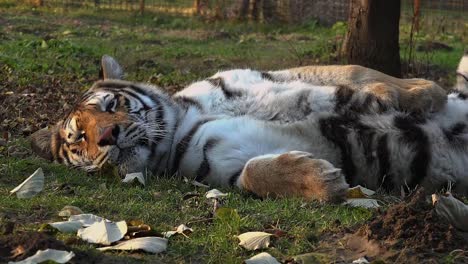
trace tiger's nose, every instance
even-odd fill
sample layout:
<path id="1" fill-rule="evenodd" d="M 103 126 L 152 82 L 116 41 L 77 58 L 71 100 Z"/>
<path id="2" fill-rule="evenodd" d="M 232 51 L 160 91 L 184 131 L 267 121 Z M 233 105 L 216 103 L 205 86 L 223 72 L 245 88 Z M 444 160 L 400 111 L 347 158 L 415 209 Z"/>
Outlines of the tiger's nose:
<path id="1" fill-rule="evenodd" d="M 114 145 L 117 143 L 117 139 L 119 134 L 120 129 L 118 125 L 114 125 L 116 126 L 107 127 L 101 130 L 101 134 L 98 141 L 98 145 L 101 146 Z"/>

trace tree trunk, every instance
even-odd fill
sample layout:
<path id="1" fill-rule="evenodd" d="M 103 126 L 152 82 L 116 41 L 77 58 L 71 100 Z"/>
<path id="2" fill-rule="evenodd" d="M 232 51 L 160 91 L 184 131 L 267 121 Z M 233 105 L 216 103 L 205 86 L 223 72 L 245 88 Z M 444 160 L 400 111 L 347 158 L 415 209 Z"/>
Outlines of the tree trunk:
<path id="1" fill-rule="evenodd" d="M 343 49 L 348 63 L 360 65 L 374 69 L 396 77 L 401 77 L 401 69 L 399 49 L 399 26 L 400 10 L 401 0 L 350 0 L 350 6 L 348 24 L 348 28 Z"/>
<path id="2" fill-rule="evenodd" d="M 250 1 L 248 0 L 239 0 L 239 9 L 238 20 L 243 21 L 247 20 L 249 11 L 250 3 Z"/>
<path id="3" fill-rule="evenodd" d="M 141 15 L 145 14 L 144 13 L 145 5 L 145 0 L 140 0 L 139 10 Z"/>
<path id="4" fill-rule="evenodd" d="M 276 0 L 263 0 L 263 5 L 262 9 L 263 13 L 263 22 L 275 22 L 277 17 L 276 11 Z"/>

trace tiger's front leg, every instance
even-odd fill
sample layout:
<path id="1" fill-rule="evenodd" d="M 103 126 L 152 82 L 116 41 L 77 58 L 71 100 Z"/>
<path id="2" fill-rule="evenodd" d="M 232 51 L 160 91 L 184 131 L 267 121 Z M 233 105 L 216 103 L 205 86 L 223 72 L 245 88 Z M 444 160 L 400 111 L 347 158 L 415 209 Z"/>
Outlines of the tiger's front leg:
<path id="1" fill-rule="evenodd" d="M 308 200 L 318 200 L 322 202 L 340 202 L 345 200 L 348 187 L 345 178 L 340 169 L 336 168 L 328 161 L 321 159 L 314 159 L 310 153 L 298 151 L 292 151 L 277 155 L 263 155 L 250 159 L 245 166 L 237 182 L 238 186 L 261 197 L 302 197 Z"/>

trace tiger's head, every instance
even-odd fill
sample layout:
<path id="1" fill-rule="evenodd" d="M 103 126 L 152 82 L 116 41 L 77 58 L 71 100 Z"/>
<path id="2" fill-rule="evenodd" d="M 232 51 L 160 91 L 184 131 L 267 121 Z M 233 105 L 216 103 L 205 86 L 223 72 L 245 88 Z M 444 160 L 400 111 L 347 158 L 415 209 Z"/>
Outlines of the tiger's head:
<path id="1" fill-rule="evenodd" d="M 163 133 L 158 128 L 158 105 L 148 97 L 155 96 L 152 92 L 153 87 L 138 86 L 137 84 L 120 80 L 123 72 L 119 64 L 112 58 L 108 56 L 103 56 L 101 72 L 104 80 L 96 82 L 83 96 L 79 103 L 66 117 L 51 128 L 39 130 L 31 136 L 32 151 L 49 160 L 90 171 L 99 170 L 104 164 L 108 162 L 117 166 L 121 175 L 131 172 L 142 171 L 146 164 L 146 159 L 149 155 L 148 144 Z M 135 89 L 139 90 L 139 94 L 135 94 Z"/>

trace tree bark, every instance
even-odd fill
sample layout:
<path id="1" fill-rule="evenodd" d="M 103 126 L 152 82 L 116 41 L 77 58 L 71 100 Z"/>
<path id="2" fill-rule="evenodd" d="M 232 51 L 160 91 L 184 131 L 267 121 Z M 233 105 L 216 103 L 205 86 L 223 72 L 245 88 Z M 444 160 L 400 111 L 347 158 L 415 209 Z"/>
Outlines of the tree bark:
<path id="1" fill-rule="evenodd" d="M 243 21 L 247 20 L 248 18 L 249 9 L 250 5 L 250 1 L 248 0 L 239 0 L 239 9 L 238 20 Z"/>
<path id="2" fill-rule="evenodd" d="M 145 14 L 144 13 L 145 7 L 145 0 L 140 0 L 139 10 L 141 15 Z"/>
<path id="3" fill-rule="evenodd" d="M 401 77 L 401 67 L 399 49 L 399 25 L 401 0 L 350 0 L 350 6 L 348 22 L 348 28 L 343 49 L 348 63 L 360 65 L 374 69 L 396 77 Z"/>

